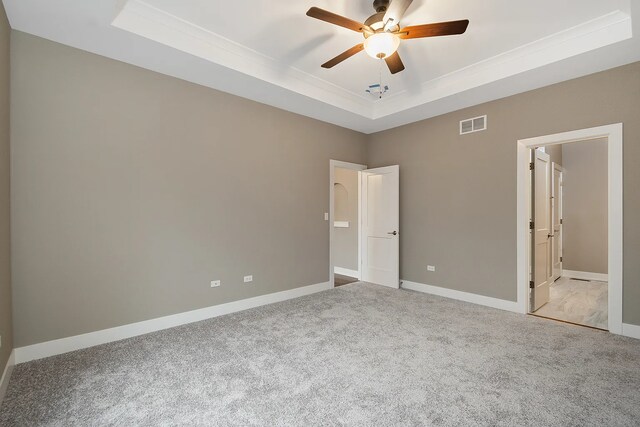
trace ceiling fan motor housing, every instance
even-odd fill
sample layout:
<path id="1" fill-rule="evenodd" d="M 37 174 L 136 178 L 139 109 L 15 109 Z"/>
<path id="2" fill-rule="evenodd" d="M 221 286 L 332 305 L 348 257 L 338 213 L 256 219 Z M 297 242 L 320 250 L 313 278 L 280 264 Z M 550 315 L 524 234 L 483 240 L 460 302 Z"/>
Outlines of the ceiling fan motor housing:
<path id="1" fill-rule="evenodd" d="M 365 26 L 366 25 L 376 32 L 380 32 L 384 31 L 384 20 L 385 12 L 379 12 L 369 17 L 365 22 Z M 396 25 L 390 29 L 391 33 L 399 30 L 399 25 Z M 363 33 L 366 38 L 372 34 L 365 31 Z"/>

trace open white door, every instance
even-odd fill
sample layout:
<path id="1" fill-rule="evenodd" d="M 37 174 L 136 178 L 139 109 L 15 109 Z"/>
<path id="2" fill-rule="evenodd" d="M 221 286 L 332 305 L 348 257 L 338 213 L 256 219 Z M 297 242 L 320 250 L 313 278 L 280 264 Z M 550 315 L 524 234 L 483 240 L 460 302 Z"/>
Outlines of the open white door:
<path id="1" fill-rule="evenodd" d="M 553 270 L 552 280 L 554 281 L 561 277 L 562 273 L 562 179 L 563 175 L 562 168 L 558 165 L 554 163 L 553 164 L 552 204 L 553 228 L 552 236 Z"/>
<path id="2" fill-rule="evenodd" d="M 534 150 L 533 161 L 532 181 L 533 185 L 532 198 L 532 217 L 533 221 L 532 234 L 532 287 L 531 298 L 532 312 L 549 302 L 549 287 L 552 282 L 552 252 L 551 240 L 552 234 L 551 211 L 551 164 L 549 155 L 539 150 Z"/>
<path id="3" fill-rule="evenodd" d="M 361 171 L 361 229 L 361 280 L 394 288 L 399 288 L 399 165 L 391 166 Z"/>

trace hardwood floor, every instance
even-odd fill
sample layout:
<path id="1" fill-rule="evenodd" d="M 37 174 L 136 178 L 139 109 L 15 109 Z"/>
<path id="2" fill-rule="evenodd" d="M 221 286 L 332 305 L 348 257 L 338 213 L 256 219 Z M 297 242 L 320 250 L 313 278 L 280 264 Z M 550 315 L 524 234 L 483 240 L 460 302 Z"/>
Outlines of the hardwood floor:
<path id="1" fill-rule="evenodd" d="M 356 282 L 358 282 L 358 279 L 356 278 L 338 274 L 334 274 L 334 286 L 337 287 Z"/>

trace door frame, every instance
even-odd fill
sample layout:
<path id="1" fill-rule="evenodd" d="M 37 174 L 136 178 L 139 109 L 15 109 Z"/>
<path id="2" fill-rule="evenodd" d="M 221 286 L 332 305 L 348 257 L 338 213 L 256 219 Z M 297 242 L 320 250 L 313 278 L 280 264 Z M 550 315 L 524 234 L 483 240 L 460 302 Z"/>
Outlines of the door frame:
<path id="1" fill-rule="evenodd" d="M 335 168 L 339 168 L 360 171 L 368 169 L 366 165 L 335 160 L 330 160 L 330 180 L 329 184 L 330 194 L 330 198 L 328 218 L 329 222 L 329 278 L 332 288 L 335 287 L 335 280 L 333 252 L 334 234 L 335 230 L 334 223 L 334 201 Z M 360 280 L 362 275 L 361 264 L 361 252 L 360 248 L 361 232 L 361 181 L 358 175 L 358 225 L 358 241 L 357 245 L 358 257 L 358 280 Z"/>
<path id="2" fill-rule="evenodd" d="M 608 272 L 609 276 L 608 289 L 608 328 L 611 333 L 622 334 L 623 274 L 623 123 L 609 125 L 525 139 L 517 140 L 517 303 L 521 313 L 529 314 L 529 278 L 530 234 L 528 225 L 531 205 L 531 179 L 529 168 L 529 152 L 531 148 L 603 138 L 607 138 L 608 146 Z"/>

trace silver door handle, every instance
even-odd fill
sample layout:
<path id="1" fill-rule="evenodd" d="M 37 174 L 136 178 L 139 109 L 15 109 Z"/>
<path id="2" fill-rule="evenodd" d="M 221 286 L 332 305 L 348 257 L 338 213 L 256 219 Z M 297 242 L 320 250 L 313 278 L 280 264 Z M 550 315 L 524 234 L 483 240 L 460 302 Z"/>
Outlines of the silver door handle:
<path id="1" fill-rule="evenodd" d="M 394 235 L 394 236 L 398 234 L 398 232 L 396 231 L 392 231 L 394 232 L 389 232 L 386 234 L 393 235 Z"/>

